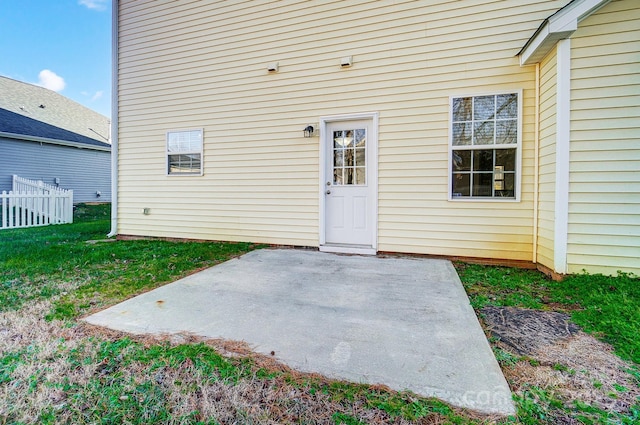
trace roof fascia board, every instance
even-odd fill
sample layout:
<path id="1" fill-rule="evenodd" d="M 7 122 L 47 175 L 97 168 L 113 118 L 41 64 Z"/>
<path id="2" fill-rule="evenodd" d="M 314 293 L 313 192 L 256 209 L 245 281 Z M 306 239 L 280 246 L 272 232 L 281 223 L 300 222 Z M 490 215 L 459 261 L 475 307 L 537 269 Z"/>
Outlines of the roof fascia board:
<path id="1" fill-rule="evenodd" d="M 519 54 L 521 66 L 528 65 L 532 65 L 541 61 L 541 60 L 552 48 L 559 40 L 567 38 L 574 32 L 571 30 L 564 32 L 552 32 L 548 21 L 543 24 L 543 25 L 529 41 Z"/>
<path id="2" fill-rule="evenodd" d="M 574 0 L 568 4 L 557 12 L 546 19 L 518 54 L 521 65 L 531 65 L 540 62 L 559 40 L 569 38 L 578 27 L 578 23 L 611 1 L 609 0 Z"/>
<path id="3" fill-rule="evenodd" d="M 76 142 L 53 139 L 19 134 L 3 132 L 0 132 L 0 137 L 28 141 L 58 145 L 78 148 L 83 149 L 111 152 L 111 147 L 102 146 L 85 144 Z"/>

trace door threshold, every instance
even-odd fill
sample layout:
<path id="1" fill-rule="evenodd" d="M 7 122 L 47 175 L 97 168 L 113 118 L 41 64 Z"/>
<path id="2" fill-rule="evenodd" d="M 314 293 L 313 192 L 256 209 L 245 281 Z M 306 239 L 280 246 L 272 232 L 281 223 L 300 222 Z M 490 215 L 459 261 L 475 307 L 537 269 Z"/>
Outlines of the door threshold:
<path id="1" fill-rule="evenodd" d="M 319 251 L 323 252 L 338 253 L 350 254 L 369 255 L 377 255 L 377 250 L 369 246 L 356 245 L 340 244 L 326 244 L 319 246 Z"/>

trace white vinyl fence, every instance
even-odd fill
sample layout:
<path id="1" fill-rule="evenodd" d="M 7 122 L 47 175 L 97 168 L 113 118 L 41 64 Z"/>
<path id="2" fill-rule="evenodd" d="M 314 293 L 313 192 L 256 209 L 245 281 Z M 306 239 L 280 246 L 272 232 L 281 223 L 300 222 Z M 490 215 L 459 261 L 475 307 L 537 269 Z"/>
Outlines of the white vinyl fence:
<path id="1" fill-rule="evenodd" d="M 73 191 L 61 189 L 51 185 L 46 184 L 41 181 L 34 181 L 14 175 L 13 180 L 12 191 L 0 193 L 0 229 L 40 226 L 54 224 L 73 223 Z"/>

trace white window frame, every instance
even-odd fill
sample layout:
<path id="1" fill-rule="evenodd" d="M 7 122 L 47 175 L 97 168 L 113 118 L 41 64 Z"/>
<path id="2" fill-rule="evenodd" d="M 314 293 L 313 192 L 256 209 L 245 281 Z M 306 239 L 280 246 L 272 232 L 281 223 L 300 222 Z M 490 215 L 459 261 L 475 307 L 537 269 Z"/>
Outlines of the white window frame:
<path id="1" fill-rule="evenodd" d="M 204 146 L 204 132 L 203 128 L 193 128 L 189 129 L 168 130 L 166 133 L 165 142 L 165 168 L 167 176 L 202 176 L 204 167 L 204 158 L 203 154 Z M 199 150 L 188 150 L 176 152 L 169 152 L 169 136 L 173 133 L 183 133 L 194 132 L 196 131 L 200 132 L 200 137 L 201 141 Z M 189 172 L 170 172 L 169 161 L 169 156 L 178 154 L 185 155 L 189 155 L 200 154 L 200 167 L 199 171 Z"/>
<path id="2" fill-rule="evenodd" d="M 449 96 L 449 113 L 448 170 L 448 200 L 455 202 L 520 202 L 521 198 L 522 176 L 522 107 L 523 101 L 522 97 L 523 89 L 513 89 L 500 91 L 457 94 Z M 465 147 L 458 147 L 454 149 L 453 142 L 453 102 L 456 98 L 506 95 L 507 94 L 517 94 L 517 143 L 508 145 L 480 145 Z M 453 190 L 452 179 L 454 171 L 453 169 L 452 154 L 454 150 L 471 150 L 502 149 L 516 148 L 515 191 L 515 197 L 510 198 L 502 197 L 475 197 L 471 196 L 459 197 L 454 197 L 452 192 Z"/>

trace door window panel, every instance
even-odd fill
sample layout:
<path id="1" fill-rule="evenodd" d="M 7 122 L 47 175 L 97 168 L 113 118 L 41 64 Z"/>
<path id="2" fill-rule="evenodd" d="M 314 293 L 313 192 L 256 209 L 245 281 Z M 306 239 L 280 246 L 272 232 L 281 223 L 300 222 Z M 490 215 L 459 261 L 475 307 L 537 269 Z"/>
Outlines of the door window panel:
<path id="1" fill-rule="evenodd" d="M 367 153 L 366 138 L 366 129 L 348 129 L 348 130 L 333 131 L 333 173 L 334 177 L 333 181 L 333 185 L 366 185 L 366 157 Z"/>

